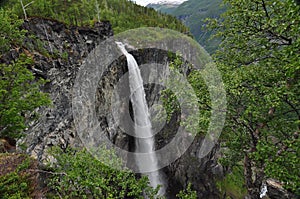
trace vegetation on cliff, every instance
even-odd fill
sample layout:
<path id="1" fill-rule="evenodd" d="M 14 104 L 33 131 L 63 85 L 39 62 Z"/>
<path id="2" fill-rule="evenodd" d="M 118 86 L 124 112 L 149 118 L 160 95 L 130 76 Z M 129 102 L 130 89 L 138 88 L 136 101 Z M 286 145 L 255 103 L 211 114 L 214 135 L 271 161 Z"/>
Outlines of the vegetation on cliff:
<path id="1" fill-rule="evenodd" d="M 36 160 L 34 160 L 27 155 L 23 154 L 0 154 L 0 199 L 18 199 L 41 198 L 45 190 L 43 187 L 39 187 L 38 172 L 38 164 Z"/>
<path id="2" fill-rule="evenodd" d="M 9 63 L 0 63 L 0 72 L 1 76 L 0 83 L 0 137 L 18 138 L 22 136 L 22 131 L 26 128 L 28 123 L 34 120 L 36 115 L 34 110 L 39 107 L 50 103 L 48 96 L 40 91 L 40 86 L 44 84 L 45 81 L 41 79 L 36 79 L 29 69 L 33 63 L 32 59 L 24 54 L 21 55 Z M 20 25 L 22 24 L 22 20 L 20 20 L 11 12 L 0 9 L 0 42 L 1 46 L 0 53 L 0 61 L 5 54 L 12 50 L 18 50 L 22 45 L 23 40 L 25 37 L 25 31 L 20 29 Z"/>
<path id="3" fill-rule="evenodd" d="M 300 39 L 299 35 L 300 19 L 300 7 L 292 0 L 265 0 L 259 1 L 225 0 L 228 9 L 220 20 L 213 19 L 209 22 L 213 29 L 218 31 L 217 35 L 222 38 L 222 43 L 215 56 L 218 65 L 223 75 L 223 79 L 227 92 L 228 107 L 226 125 L 223 131 L 224 147 L 228 148 L 223 163 L 228 166 L 233 166 L 243 162 L 245 178 L 245 183 L 251 198 L 258 198 L 261 187 L 268 178 L 274 178 L 280 181 L 285 188 L 299 195 L 300 159 L 299 160 L 300 148 L 299 126 L 300 118 L 300 75 Z"/>
<path id="4" fill-rule="evenodd" d="M 300 117 L 300 76 L 300 39 L 299 35 L 300 19 L 300 6 L 295 4 L 294 0 L 264 0 L 260 1 L 240 0 L 224 0 L 228 9 L 219 20 L 215 18 L 210 20 L 210 26 L 222 40 L 221 46 L 215 55 L 215 59 L 222 74 L 227 93 L 228 107 L 226 124 L 222 134 L 222 143 L 225 149 L 222 164 L 232 170 L 236 168 L 243 168 L 245 186 L 251 198 L 259 198 L 261 188 L 269 178 L 278 179 L 284 188 L 295 194 L 300 195 L 299 185 L 300 151 L 299 129 Z M 35 78 L 30 71 L 32 64 L 30 54 L 17 54 L 24 44 L 25 31 L 19 28 L 23 22 L 24 15 L 20 2 L 16 0 L 7 0 L 1 2 L 0 15 L 0 75 L 0 137 L 7 137 L 19 138 L 29 122 L 34 121 L 36 115 L 34 111 L 40 106 L 49 104 L 49 100 L 46 94 L 42 93 L 38 88 L 46 82 Z M 50 1 L 40 0 L 28 5 L 25 12 L 29 16 L 37 15 L 59 20 L 71 25 L 89 25 L 98 20 L 110 20 L 114 27 L 115 33 L 142 26 L 155 26 L 164 27 L 186 32 L 187 30 L 179 21 L 172 17 L 154 12 L 154 10 L 141 7 L 124 0 L 59 1 L 55 0 Z M 68 197 L 72 194 L 91 196 L 94 192 L 106 197 L 118 197 L 130 195 L 138 198 L 147 187 L 147 180 L 137 178 L 131 173 L 125 173 L 113 171 L 98 162 L 94 162 L 89 154 L 84 151 L 71 151 L 55 153 L 58 163 L 52 170 L 53 177 L 51 183 L 52 189 L 61 195 Z M 30 197 L 30 187 L 23 169 L 30 167 L 27 158 L 23 158 L 26 164 L 8 173 L 0 173 L 0 196 L 10 198 L 15 188 L 20 191 L 16 197 L 23 198 Z M 202 112 L 199 132 L 208 127 L 210 112 L 210 105 L 208 93 L 200 74 L 191 73 L 189 79 L 199 99 L 199 106 Z M 181 193 L 177 196 L 183 198 L 195 197 L 195 193 L 189 188 Z M 94 181 L 90 173 L 91 169 L 97 176 L 98 181 Z M 180 61 L 175 60 L 173 67 L 180 67 Z M 244 194 L 244 189 L 237 193 L 232 193 L 240 196 Z M 26 5 L 31 2 L 24 0 L 22 4 Z M 4 160 L 1 155 L 0 160 L 1 166 Z M 87 158 L 92 165 L 86 164 Z M 11 56 L 8 62 L 5 56 Z M 175 106 L 169 106 L 172 112 Z M 64 183 L 65 189 L 60 188 Z"/>
<path id="5" fill-rule="evenodd" d="M 23 136 L 23 132 L 28 126 L 30 122 L 36 121 L 37 117 L 36 110 L 42 106 L 51 104 L 48 95 L 39 90 L 46 81 L 33 75 L 34 66 L 33 55 L 45 56 L 50 59 L 55 59 L 52 52 L 47 52 L 47 49 L 40 45 L 42 41 L 36 39 L 37 46 L 28 46 L 28 41 L 26 37 L 35 38 L 35 35 L 28 34 L 22 27 L 25 18 L 32 16 L 38 16 L 61 21 L 68 25 L 90 26 L 99 20 L 110 20 L 114 26 L 115 33 L 129 29 L 144 26 L 156 26 L 173 29 L 183 32 L 188 32 L 187 28 L 179 21 L 173 17 L 157 13 L 152 9 L 144 8 L 127 1 L 43 1 L 21 1 L 26 8 L 24 14 L 20 1 L 2 1 L 0 5 L 0 42 L 1 46 L 0 53 L 1 72 L 0 87 L 0 137 L 6 137 L 1 142 L 9 138 L 19 138 Z M 157 191 L 149 186 L 148 181 L 145 177 L 140 178 L 130 171 L 119 171 L 111 169 L 100 162 L 84 150 L 67 148 L 67 151 L 56 150 L 53 154 L 57 161 L 49 168 L 39 168 L 36 161 L 26 155 L 12 154 L 1 154 L 0 161 L 1 168 L 0 177 L 0 198 L 41 198 L 46 194 L 48 198 L 72 198 L 76 197 L 113 198 L 143 198 L 145 193 L 152 199 Z M 49 189 L 35 190 L 36 187 L 43 184 L 37 176 L 43 175 L 43 180 L 48 180 L 45 185 Z M 179 197 L 186 197 L 187 193 L 182 193 Z M 7 151 L 6 145 L 3 151 Z"/>
<path id="6" fill-rule="evenodd" d="M 49 168 L 54 171 L 56 175 L 52 175 L 49 180 L 50 180 L 49 184 L 52 190 L 53 194 L 52 196 L 50 193 L 48 197 L 54 197 L 58 195 L 64 198 L 104 198 L 108 199 L 123 198 L 130 198 L 135 199 L 140 198 L 144 198 L 143 195 L 146 194 L 149 198 L 153 198 L 157 192 L 157 190 L 150 188 L 148 184 L 149 183 L 147 177 L 137 178 L 133 172 L 129 170 L 122 170 L 122 163 L 115 154 L 111 151 L 103 148 L 95 150 L 94 154 L 99 153 L 103 159 L 100 160 L 96 159 L 90 152 L 84 149 L 78 150 L 69 148 L 66 152 L 56 147 L 51 153 L 55 159 L 55 163 Z M 119 170 L 108 166 L 103 163 L 108 161 L 115 165 Z"/>
<path id="7" fill-rule="evenodd" d="M 300 6 L 292 0 L 259 1 L 229 0 L 223 0 L 228 10 L 219 18 L 213 18 L 208 21 L 210 27 L 222 41 L 219 48 L 214 56 L 217 65 L 221 73 L 226 91 L 228 107 L 226 123 L 222 132 L 221 141 L 224 151 L 223 157 L 220 161 L 228 170 L 236 171 L 236 168 L 243 168 L 244 180 L 240 181 L 240 175 L 235 172 L 218 184 L 228 197 L 236 196 L 238 198 L 244 195 L 243 183 L 246 188 L 250 198 L 259 198 L 263 186 L 267 185 L 269 179 L 275 179 L 287 190 L 299 196 L 300 142 L 299 132 L 300 128 L 300 75 L 300 39 L 299 35 L 300 19 Z M 200 110 L 205 111 L 205 106 L 210 108 L 209 97 L 206 87 L 201 77 L 191 73 L 188 79 L 197 93 Z M 203 112 L 200 121 L 199 133 L 206 129 L 210 115 Z M 231 190 L 226 193 L 226 189 L 234 186 L 236 191 L 238 184 L 228 183 L 229 179 L 240 182 L 239 193 Z M 172 98 L 168 98 L 169 108 L 174 109 Z M 180 68 L 183 62 L 175 62 L 175 67 Z"/>

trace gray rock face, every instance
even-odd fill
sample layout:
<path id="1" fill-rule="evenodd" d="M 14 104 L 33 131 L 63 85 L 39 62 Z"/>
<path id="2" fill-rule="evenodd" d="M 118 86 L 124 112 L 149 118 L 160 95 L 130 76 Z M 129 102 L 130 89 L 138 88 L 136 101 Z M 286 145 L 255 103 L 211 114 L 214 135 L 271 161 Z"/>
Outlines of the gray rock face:
<path id="1" fill-rule="evenodd" d="M 25 41 L 25 45 L 32 54 L 35 64 L 31 69 L 36 76 L 45 78 L 49 81 L 42 90 L 49 93 L 53 104 L 49 107 L 38 110 L 40 117 L 38 121 L 30 126 L 26 133 L 27 135 L 25 142 L 28 148 L 26 151 L 36 157 L 39 161 L 43 162 L 46 157 L 43 155 L 45 148 L 58 145 L 63 149 L 70 145 L 75 146 L 80 146 L 80 141 L 76 135 L 72 114 L 72 109 L 71 105 L 72 99 L 72 88 L 79 68 L 83 60 L 94 47 L 106 38 L 113 35 L 110 23 L 106 22 L 95 23 L 94 28 L 90 28 L 68 27 L 60 22 L 38 18 L 32 18 L 23 24 L 23 28 L 28 30 L 28 36 Z"/>
<path id="2" fill-rule="evenodd" d="M 94 28 L 89 28 L 67 27 L 63 24 L 56 21 L 36 18 L 32 18 L 23 25 L 30 35 L 34 35 L 34 38 L 28 36 L 25 42 L 35 61 L 35 64 L 32 69 L 36 76 L 45 78 L 49 81 L 42 90 L 50 94 L 53 104 L 49 107 L 38 110 L 40 116 L 39 120 L 32 124 L 30 126 L 26 132 L 27 136 L 23 141 L 28 147 L 27 152 L 30 153 L 42 163 L 47 157 L 45 151 L 48 147 L 55 146 L 59 146 L 64 149 L 69 146 L 78 147 L 82 147 L 82 144 L 76 132 L 72 114 L 72 89 L 78 70 L 87 54 L 98 44 L 106 38 L 114 35 L 109 22 L 105 22 L 97 23 Z M 198 136 L 190 147 L 183 156 L 168 166 L 162 169 L 165 174 L 168 181 L 169 187 L 167 192 L 170 198 L 174 198 L 176 194 L 182 189 L 186 187 L 189 182 L 193 184 L 192 188 L 198 192 L 200 198 L 219 198 L 217 189 L 215 185 L 215 177 L 222 175 L 222 169 L 219 169 L 215 156 L 218 146 L 216 146 L 212 152 L 204 158 L 199 159 L 197 153 L 201 145 L 202 137 Z M 121 56 L 120 58 L 112 63 L 99 83 L 96 95 L 96 109 L 97 117 L 102 128 L 107 129 L 106 134 L 113 143 L 118 146 L 129 151 L 134 151 L 133 137 L 128 135 L 116 126 L 109 129 L 105 127 L 112 126 L 114 122 L 109 108 L 109 104 L 114 86 L 123 75 L 128 71 L 125 56 Z M 170 59 L 167 52 L 155 49 L 144 49 L 142 50 L 133 50 L 130 52 L 136 59 L 139 65 L 150 63 L 157 63 L 166 64 Z M 179 125 L 179 121 L 180 113 L 175 113 L 171 119 L 155 137 L 157 149 L 169 143 L 172 139 Z M 158 85 L 149 84 L 145 86 L 148 105 L 151 106 L 159 101 L 160 92 L 163 88 Z M 152 73 L 149 77 L 157 75 Z M 188 68 L 183 71 L 189 72 Z"/>
<path id="3" fill-rule="evenodd" d="M 268 190 L 266 194 L 269 198 L 274 199 L 293 199 L 300 198 L 295 195 L 291 193 L 284 189 L 281 183 L 273 179 L 267 179 L 266 183 L 267 187 L 267 191 Z"/>
<path id="4" fill-rule="evenodd" d="M 111 107 L 111 100 L 115 86 L 118 82 L 128 71 L 127 64 L 125 56 L 121 56 L 118 60 L 114 61 L 109 67 L 109 71 L 106 71 L 98 84 L 98 89 L 96 95 L 96 107 L 97 117 L 102 129 L 107 129 L 106 133 L 110 139 L 115 145 L 128 151 L 134 151 L 133 141 L 134 141 L 132 136 L 128 135 L 121 129 L 117 126 L 114 125 L 115 122 L 113 118 Z M 165 64 L 168 60 L 167 52 L 162 51 L 154 49 L 147 49 L 145 50 L 141 50 L 133 51 L 129 52 L 134 55 L 139 65 L 150 63 L 158 63 Z M 146 95 L 148 106 L 152 106 L 157 100 L 160 90 L 158 85 L 145 85 Z M 130 89 L 125 84 L 122 91 L 129 91 Z M 131 102 L 127 101 L 127 106 L 131 107 L 129 103 Z M 130 129 L 133 131 L 129 125 L 126 129 Z M 130 93 L 126 93 L 123 95 L 130 95 Z M 127 76 L 125 81 L 128 81 L 128 76 Z M 133 117 L 132 112 L 130 112 L 132 117 Z M 125 99 L 119 99 L 122 101 Z M 149 76 L 156 75 L 154 74 Z M 123 119 L 126 120 L 126 118 Z"/>
<path id="5" fill-rule="evenodd" d="M 193 143 L 181 158 L 177 160 L 172 164 L 162 170 L 167 174 L 169 181 L 169 188 L 170 198 L 175 198 L 175 193 L 179 190 L 183 189 L 187 187 L 188 183 L 192 183 L 192 189 L 197 191 L 198 198 L 206 198 L 211 199 L 220 198 L 218 190 L 215 184 L 216 179 L 224 175 L 222 167 L 218 165 L 217 160 L 215 155 L 218 149 L 217 145 L 208 155 L 203 158 L 198 158 L 198 152 L 201 146 L 201 141 L 204 139 L 199 136 L 197 136 Z"/>

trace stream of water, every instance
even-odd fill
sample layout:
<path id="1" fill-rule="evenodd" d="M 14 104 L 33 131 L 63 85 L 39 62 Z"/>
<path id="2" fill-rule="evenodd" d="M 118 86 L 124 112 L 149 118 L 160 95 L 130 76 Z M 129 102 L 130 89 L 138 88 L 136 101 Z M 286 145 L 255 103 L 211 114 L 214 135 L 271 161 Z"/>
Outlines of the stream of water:
<path id="1" fill-rule="evenodd" d="M 159 185 L 161 185 L 158 195 L 164 195 L 165 191 L 164 181 L 162 176 L 157 168 L 157 158 L 155 154 L 150 152 L 155 151 L 155 142 L 154 137 L 152 133 L 152 128 L 151 123 L 150 116 L 144 90 L 143 81 L 139 67 L 135 59 L 125 48 L 124 44 L 120 42 L 116 42 L 118 46 L 127 59 L 128 68 L 129 76 L 129 81 L 131 97 L 130 97 L 132 104 L 135 126 L 135 153 L 149 153 L 149 158 L 147 161 L 143 161 L 135 160 L 138 167 L 140 168 L 149 167 L 150 164 L 152 172 L 143 174 L 148 176 L 151 186 L 155 188 Z"/>

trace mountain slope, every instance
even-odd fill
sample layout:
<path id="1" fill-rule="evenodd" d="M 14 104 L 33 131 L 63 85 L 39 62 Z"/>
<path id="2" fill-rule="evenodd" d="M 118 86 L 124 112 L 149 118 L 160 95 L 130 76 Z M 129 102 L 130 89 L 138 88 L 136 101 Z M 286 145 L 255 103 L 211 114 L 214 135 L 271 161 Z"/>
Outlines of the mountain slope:
<path id="1" fill-rule="evenodd" d="M 148 8 L 152 8 L 162 13 L 171 14 L 176 10 L 176 7 L 177 9 L 179 5 L 177 4 L 162 4 L 156 3 L 152 3 L 147 5 Z"/>
<path id="2" fill-rule="evenodd" d="M 64 0 L 38 0 L 40 1 L 35 1 L 26 8 L 27 16 L 37 16 L 55 19 L 70 25 L 89 26 L 100 20 L 109 20 L 111 23 L 115 34 L 126 30 L 141 27 L 160 27 L 172 29 L 182 32 L 188 32 L 188 30 L 179 20 L 172 16 L 156 12 L 154 9 L 144 7 L 127 0 L 74 0 L 70 1 Z M 18 16 L 23 17 L 23 12 L 19 0 L 4 0 L 0 5 L 8 8 L 12 8 Z M 33 1 L 31 0 L 23 0 L 23 4 L 25 5 Z"/>
<path id="3" fill-rule="evenodd" d="M 209 53 L 213 53 L 216 49 L 220 42 L 218 39 L 210 39 L 212 32 L 205 29 L 205 24 L 204 20 L 207 18 L 217 18 L 226 10 L 221 5 L 222 0 L 189 0 L 178 5 L 161 3 L 149 4 L 147 7 L 155 8 L 155 10 L 175 16 L 182 21 L 185 25 L 189 27 L 191 32 L 195 38 Z"/>
<path id="4" fill-rule="evenodd" d="M 179 5 L 186 1 L 187 0 L 164 0 L 162 1 L 161 1 L 153 3 L 148 4 L 146 7 L 152 8 L 156 10 L 156 11 L 160 11 L 162 13 L 170 14 L 176 10 L 176 7 L 177 9 Z"/>
<path id="5" fill-rule="evenodd" d="M 222 0 L 190 0 L 185 2 L 172 12 L 171 14 L 183 21 L 183 23 L 189 27 L 196 40 L 210 53 L 213 53 L 216 49 L 220 41 L 217 39 L 210 39 L 212 32 L 205 29 L 205 22 L 203 21 L 207 18 L 217 18 L 226 10 L 221 5 Z"/>

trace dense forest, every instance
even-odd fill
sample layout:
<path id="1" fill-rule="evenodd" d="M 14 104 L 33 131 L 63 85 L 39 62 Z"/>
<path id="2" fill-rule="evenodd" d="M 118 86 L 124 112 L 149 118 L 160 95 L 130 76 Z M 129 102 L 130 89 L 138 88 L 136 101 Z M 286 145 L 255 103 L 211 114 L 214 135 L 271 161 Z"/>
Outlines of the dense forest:
<path id="1" fill-rule="evenodd" d="M 141 27 L 162 27 L 177 30 L 181 32 L 188 32 L 188 29 L 178 20 L 176 18 L 169 15 L 157 13 L 155 10 L 143 7 L 135 4 L 126 0 L 75 0 L 71 1 L 65 0 L 61 1 L 57 0 L 42 0 L 33 2 L 29 0 L 23 0 L 23 6 L 26 6 L 26 16 L 39 16 L 58 20 L 70 25 L 83 26 L 92 25 L 94 22 L 102 20 L 109 20 L 113 27 L 115 34 L 130 29 Z M 6 0 L 1 3 L 1 6 L 5 9 L 10 9 L 14 13 L 21 17 L 21 15 L 25 17 L 21 5 L 18 0 Z"/>
<path id="2" fill-rule="evenodd" d="M 220 139 L 221 151 L 220 163 L 226 170 L 226 176 L 217 182 L 221 198 L 246 198 L 254 199 L 261 198 L 261 191 L 269 181 L 278 183 L 279 188 L 290 194 L 290 198 L 300 197 L 300 138 L 299 134 L 300 124 L 300 8 L 298 1 L 290 0 L 222 0 L 226 10 L 219 18 L 213 17 L 205 21 L 206 25 L 215 35 L 220 43 L 213 57 L 222 77 L 227 99 L 226 122 Z M 6 149 L 11 139 L 15 141 L 24 136 L 23 132 L 31 122 L 37 120 L 36 110 L 42 106 L 51 106 L 51 101 L 48 95 L 39 89 L 48 81 L 34 76 L 30 69 L 34 61 L 27 50 L 31 49 L 24 42 L 25 37 L 34 37 L 21 28 L 23 23 L 29 18 L 35 16 L 61 21 L 68 26 L 93 26 L 97 21 L 108 20 L 112 25 L 115 34 L 133 28 L 150 26 L 168 28 L 188 34 L 189 30 L 177 18 L 135 4 L 126 0 L 49 0 L 31 1 L 5 0 L 0 2 L 0 134 L 1 142 L 0 149 Z M 56 164 L 39 167 L 37 161 L 25 154 L 17 154 L 13 157 L 8 153 L 0 153 L 0 198 L 32 198 L 35 193 L 36 172 L 42 172 L 47 180 L 47 193 L 43 193 L 49 198 L 142 198 L 146 195 L 150 198 L 161 198 L 156 195 L 159 189 L 150 187 L 147 178 L 138 176 L 131 171 L 116 171 L 96 160 L 86 150 L 69 148 L 65 151 L 54 147 L 49 153 L 56 159 Z M 211 105 L 207 88 L 199 72 L 190 72 L 188 79 L 197 94 L 199 107 L 205 113 L 200 117 L 206 124 L 199 123 L 199 134 L 206 129 Z M 197 198 L 197 193 L 192 189 L 194 185 L 190 184 L 177 194 L 178 198 L 192 199 Z M 102 149 L 106 159 L 119 166 L 120 161 L 111 150 Z M 6 57 L 13 50 L 26 49 L 20 55 L 7 62 Z M 185 63 L 179 58 L 169 65 L 173 68 L 179 68 Z M 167 109 L 173 109 L 175 101 L 167 99 L 165 103 Z M 4 167 L 12 167 L 9 173 Z M 194 21 L 202 16 L 196 16 Z M 202 9 L 194 6 L 193 9 Z"/>

